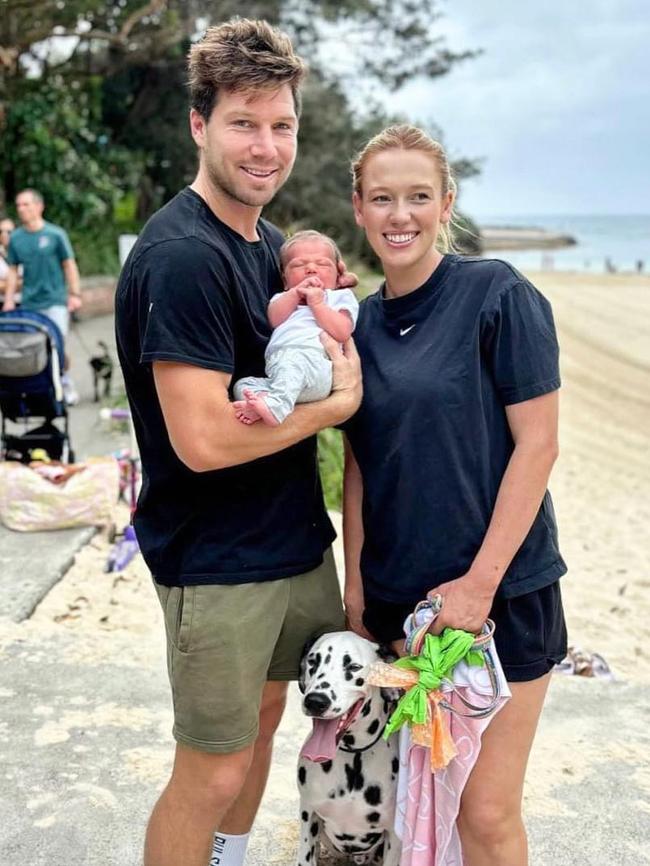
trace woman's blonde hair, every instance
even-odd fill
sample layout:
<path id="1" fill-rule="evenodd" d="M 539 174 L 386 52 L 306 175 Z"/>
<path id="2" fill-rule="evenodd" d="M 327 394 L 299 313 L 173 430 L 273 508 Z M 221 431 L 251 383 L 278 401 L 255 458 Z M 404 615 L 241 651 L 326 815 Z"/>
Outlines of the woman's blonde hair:
<path id="1" fill-rule="evenodd" d="M 363 168 L 368 159 L 374 155 L 390 149 L 417 150 L 430 154 L 435 160 L 441 180 L 441 191 L 443 198 L 450 190 L 455 197 L 457 188 L 446 153 L 442 145 L 420 128 L 407 124 L 398 124 L 386 128 L 369 140 L 352 162 L 353 191 L 362 197 L 362 178 Z M 436 244 L 444 253 L 454 250 L 453 238 L 450 227 L 454 222 L 453 210 L 449 225 L 440 225 Z"/>

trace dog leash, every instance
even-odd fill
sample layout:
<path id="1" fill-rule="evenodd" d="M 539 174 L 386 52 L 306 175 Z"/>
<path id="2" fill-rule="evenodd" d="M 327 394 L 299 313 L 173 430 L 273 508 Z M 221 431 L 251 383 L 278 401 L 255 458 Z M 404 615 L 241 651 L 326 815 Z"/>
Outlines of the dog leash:
<path id="1" fill-rule="evenodd" d="M 468 711 L 468 713 L 454 707 L 443 698 L 440 702 L 441 706 L 458 716 L 466 718 L 484 718 L 493 712 L 501 697 L 501 687 L 490 645 L 495 631 L 494 621 L 487 619 L 471 647 L 473 651 L 481 652 L 489 678 L 491 690 L 491 698 L 486 705 L 480 706 L 468 701 L 460 690 L 456 688 L 451 679 L 446 679 L 445 682 Z M 426 635 L 430 632 L 431 626 L 442 610 L 443 598 L 439 593 L 433 591 L 427 594 L 426 600 L 420 601 L 405 622 L 406 639 L 405 648 L 410 655 L 420 655 Z"/>
<path id="2" fill-rule="evenodd" d="M 339 750 L 349 753 L 361 753 L 366 751 L 373 747 L 380 740 L 384 733 L 388 720 L 386 721 L 379 731 L 374 740 L 364 747 L 356 748 L 346 746 L 342 740 L 338 747 Z"/>

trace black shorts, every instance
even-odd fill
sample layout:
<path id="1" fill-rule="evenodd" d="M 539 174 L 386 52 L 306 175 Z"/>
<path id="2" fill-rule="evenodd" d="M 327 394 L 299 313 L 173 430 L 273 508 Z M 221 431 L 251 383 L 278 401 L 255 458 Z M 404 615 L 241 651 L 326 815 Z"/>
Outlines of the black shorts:
<path id="1" fill-rule="evenodd" d="M 489 616 L 495 623 L 495 645 L 507 681 L 512 682 L 532 681 L 546 674 L 567 655 L 567 633 L 561 597 L 560 584 L 556 582 L 541 589 L 513 598 L 505 599 L 497 593 Z M 366 598 L 363 623 L 379 643 L 389 643 L 404 637 L 403 623 L 414 606 L 395 603 L 375 598 Z"/>

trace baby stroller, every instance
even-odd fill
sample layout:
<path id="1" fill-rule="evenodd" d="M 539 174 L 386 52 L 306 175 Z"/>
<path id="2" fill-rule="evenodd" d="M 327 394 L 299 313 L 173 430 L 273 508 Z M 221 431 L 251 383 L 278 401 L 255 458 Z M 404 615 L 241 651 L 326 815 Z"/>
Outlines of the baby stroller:
<path id="1" fill-rule="evenodd" d="M 70 443 L 67 411 L 62 389 L 61 376 L 64 360 L 63 338 L 57 324 L 38 312 L 19 310 L 0 313 L 0 412 L 2 416 L 0 446 L 0 458 L 29 462 L 36 450 L 43 450 L 51 460 L 74 463 L 74 455 Z M 7 420 L 24 426 L 20 435 L 7 433 Z M 35 427 L 30 424 L 39 421 Z"/>

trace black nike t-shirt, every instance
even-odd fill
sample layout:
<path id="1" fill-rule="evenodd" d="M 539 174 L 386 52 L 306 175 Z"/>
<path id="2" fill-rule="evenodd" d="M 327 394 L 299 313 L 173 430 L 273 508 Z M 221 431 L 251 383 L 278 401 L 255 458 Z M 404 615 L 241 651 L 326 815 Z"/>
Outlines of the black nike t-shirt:
<path id="1" fill-rule="evenodd" d="M 277 256 L 283 235 L 264 219 L 258 222 L 259 241 L 249 242 L 218 219 L 199 195 L 187 187 L 150 219 L 140 235 L 122 271 L 116 293 L 116 331 L 118 351 L 142 462 L 143 482 L 134 522 L 142 553 L 157 582 L 168 585 L 233 584 L 270 580 L 300 574 L 319 565 L 335 534 L 325 510 L 318 471 L 315 436 L 274 455 L 239 466 L 203 473 L 194 473 L 179 460 L 170 443 L 154 384 L 152 361 L 175 361 L 232 374 L 231 384 L 243 376 L 264 375 L 264 351 L 270 335 L 267 308 L 270 297 L 281 288 Z"/>
<path id="2" fill-rule="evenodd" d="M 387 300 L 382 289 L 362 302 L 354 337 L 362 360 L 364 395 L 360 409 L 344 427 L 362 474 L 364 537 L 361 566 L 366 596 L 413 605 L 435 586 L 465 574 L 482 544 L 490 520 L 499 487 L 514 446 L 504 407 L 554 391 L 560 387 L 557 341 L 550 304 L 520 273 L 502 261 L 446 255 L 424 286 L 402 297 Z M 505 574 L 499 591 L 506 597 L 520 595 L 556 581 L 567 570 L 559 551 L 556 524 L 550 495 L 547 491 L 532 528 Z"/>

